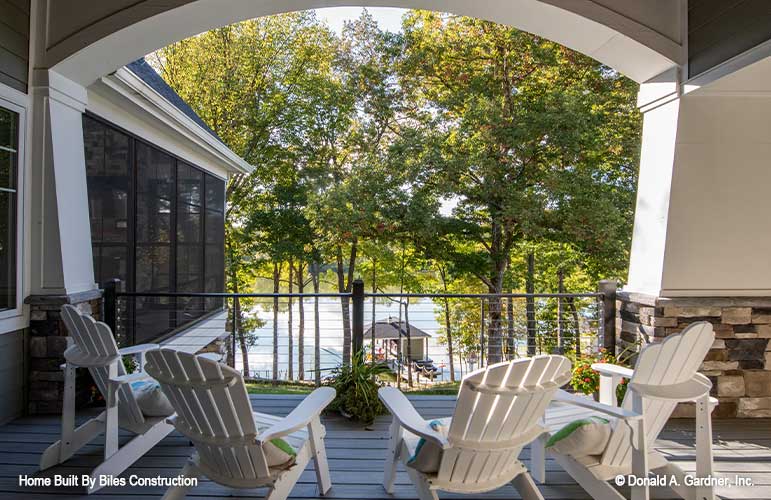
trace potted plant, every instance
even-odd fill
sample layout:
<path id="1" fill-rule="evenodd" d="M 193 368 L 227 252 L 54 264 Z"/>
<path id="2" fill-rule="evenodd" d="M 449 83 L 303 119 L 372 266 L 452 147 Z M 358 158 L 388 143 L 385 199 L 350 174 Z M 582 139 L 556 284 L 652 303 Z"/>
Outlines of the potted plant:
<path id="1" fill-rule="evenodd" d="M 328 384 L 336 390 L 336 397 L 328 407 L 332 410 L 337 411 L 348 418 L 370 425 L 377 416 L 385 413 L 385 408 L 378 397 L 378 390 L 382 384 L 379 379 L 380 376 L 390 372 L 388 365 L 381 362 L 366 362 L 363 350 L 352 356 L 351 364 L 345 364 L 335 369 Z"/>
<path id="2" fill-rule="evenodd" d="M 571 387 L 577 392 L 593 395 L 595 400 L 599 400 L 599 392 L 600 376 L 598 372 L 592 369 L 591 365 L 595 363 L 606 363 L 624 366 L 628 365 L 629 356 L 624 357 L 625 350 L 618 358 L 603 348 L 596 353 L 581 357 L 573 360 L 573 371 L 571 381 Z M 626 392 L 628 381 L 626 378 L 622 378 L 617 387 L 616 392 L 617 404 L 620 405 Z"/>

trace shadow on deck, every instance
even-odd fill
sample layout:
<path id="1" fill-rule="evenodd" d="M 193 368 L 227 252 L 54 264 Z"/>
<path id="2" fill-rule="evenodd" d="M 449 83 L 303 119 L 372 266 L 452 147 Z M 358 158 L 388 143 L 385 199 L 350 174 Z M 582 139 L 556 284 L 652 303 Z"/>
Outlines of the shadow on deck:
<path id="1" fill-rule="evenodd" d="M 404 471 L 400 469 L 394 495 L 387 495 L 381 486 L 384 456 L 386 452 L 389 417 L 380 417 L 368 431 L 335 415 L 329 415 L 323 419 L 327 429 L 326 445 L 330 464 L 333 489 L 326 499 L 416 499 L 417 495 Z M 53 416 L 22 418 L 0 428 L 0 498 L 60 499 L 65 498 L 129 498 L 139 500 L 161 497 L 165 490 L 161 487 L 106 487 L 90 497 L 83 494 L 84 489 L 64 487 L 32 488 L 19 486 L 19 475 L 35 475 L 41 452 L 51 443 L 58 439 L 59 419 Z M 723 420 L 714 422 L 715 438 L 715 468 L 719 476 L 730 478 L 737 476 L 750 478 L 753 487 L 719 487 L 717 493 L 725 499 L 771 499 L 771 420 Z M 177 433 L 173 433 L 143 457 L 125 473 L 124 478 L 134 474 L 141 477 L 176 476 L 193 450 L 188 441 Z M 693 420 L 673 420 L 667 426 L 657 445 L 658 449 L 689 472 L 695 471 Z M 546 499 L 586 499 L 590 498 L 555 462 L 548 460 L 547 465 L 547 484 L 539 486 Z M 65 464 L 41 474 L 47 476 L 88 473 L 100 460 L 101 447 L 98 439 Z M 265 490 L 231 490 L 203 478 L 190 493 L 188 498 L 261 498 Z M 294 395 L 250 395 L 255 410 L 278 415 L 286 415 L 303 397 Z M 411 400 L 426 419 L 451 415 L 456 400 L 450 396 L 411 396 Z M 319 498 L 311 462 L 289 498 L 304 499 Z M 508 486 L 489 494 L 461 496 L 440 493 L 440 498 L 519 498 L 516 490 Z M 675 498 L 667 488 L 653 491 L 653 498 Z M 527 464 L 530 451 L 526 447 L 520 458 Z"/>

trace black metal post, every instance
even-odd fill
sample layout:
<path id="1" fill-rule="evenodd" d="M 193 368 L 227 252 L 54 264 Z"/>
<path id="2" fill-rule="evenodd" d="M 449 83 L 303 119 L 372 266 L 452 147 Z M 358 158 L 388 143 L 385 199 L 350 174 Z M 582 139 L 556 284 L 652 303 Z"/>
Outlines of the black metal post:
<path id="1" fill-rule="evenodd" d="M 103 293 L 103 304 L 102 319 L 110 328 L 115 336 L 117 332 L 117 294 L 120 283 L 120 279 L 111 279 L 104 284 Z"/>
<path id="2" fill-rule="evenodd" d="M 602 301 L 602 316 L 600 325 L 602 334 L 602 344 L 604 348 L 615 355 L 616 353 L 616 319 L 617 313 L 616 308 L 617 282 L 614 280 L 601 280 L 598 287 L 598 291 L 603 294 Z"/>
<path id="3" fill-rule="evenodd" d="M 363 349 L 364 329 L 364 282 L 360 279 L 356 279 L 352 285 L 352 307 L 353 311 L 352 324 L 352 354 L 358 353 Z"/>
<path id="4" fill-rule="evenodd" d="M 238 297 L 233 296 L 232 311 L 231 310 L 232 315 L 231 322 L 232 322 L 231 329 L 232 333 L 231 346 L 231 355 L 230 359 L 232 368 L 235 368 L 236 364 L 236 355 L 237 335 L 238 315 L 239 317 L 238 306 Z"/>
<path id="5" fill-rule="evenodd" d="M 527 272 L 526 291 L 527 295 L 526 300 L 527 339 L 527 352 L 530 357 L 535 356 L 537 347 L 536 338 L 536 326 L 535 307 L 534 286 L 535 262 L 534 255 L 531 251 L 527 257 Z"/>

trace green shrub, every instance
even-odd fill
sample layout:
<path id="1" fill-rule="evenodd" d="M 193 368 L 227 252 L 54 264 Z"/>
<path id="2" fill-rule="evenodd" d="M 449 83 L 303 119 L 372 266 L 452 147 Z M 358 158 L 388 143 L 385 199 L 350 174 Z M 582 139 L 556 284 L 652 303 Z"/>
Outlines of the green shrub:
<path id="1" fill-rule="evenodd" d="M 599 373 L 591 368 L 592 363 L 606 363 L 627 366 L 629 358 L 624 356 L 625 350 L 618 358 L 604 349 L 600 349 L 598 353 L 595 354 L 573 359 L 573 371 L 570 384 L 575 391 L 585 394 L 591 395 L 599 391 L 600 377 Z M 622 377 L 616 389 L 617 404 L 621 404 L 626 393 L 628 380 Z"/>
<path id="2" fill-rule="evenodd" d="M 385 408 L 378 397 L 377 392 L 381 385 L 377 377 L 391 371 L 386 364 L 379 362 L 366 362 L 362 351 L 353 355 L 350 364 L 344 364 L 334 370 L 333 375 L 328 384 L 335 389 L 337 393 L 334 401 L 330 404 L 329 408 L 339 412 L 350 418 L 368 425 L 372 423 L 377 415 L 385 414 Z"/>

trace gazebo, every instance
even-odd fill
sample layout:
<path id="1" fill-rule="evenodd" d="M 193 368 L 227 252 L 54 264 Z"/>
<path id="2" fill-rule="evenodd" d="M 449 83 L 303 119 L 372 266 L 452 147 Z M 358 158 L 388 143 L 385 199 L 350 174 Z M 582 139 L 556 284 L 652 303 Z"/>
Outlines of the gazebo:
<path id="1" fill-rule="evenodd" d="M 374 339 L 373 335 L 373 324 L 369 325 L 364 334 L 364 338 L 375 342 L 380 341 L 386 361 L 390 356 L 396 358 L 398 353 L 407 356 L 407 342 L 411 342 L 410 360 L 414 362 L 422 362 L 428 359 L 428 340 L 431 336 L 426 332 L 408 323 L 404 320 L 396 317 L 389 317 L 385 319 L 377 320 L 374 324 Z"/>

